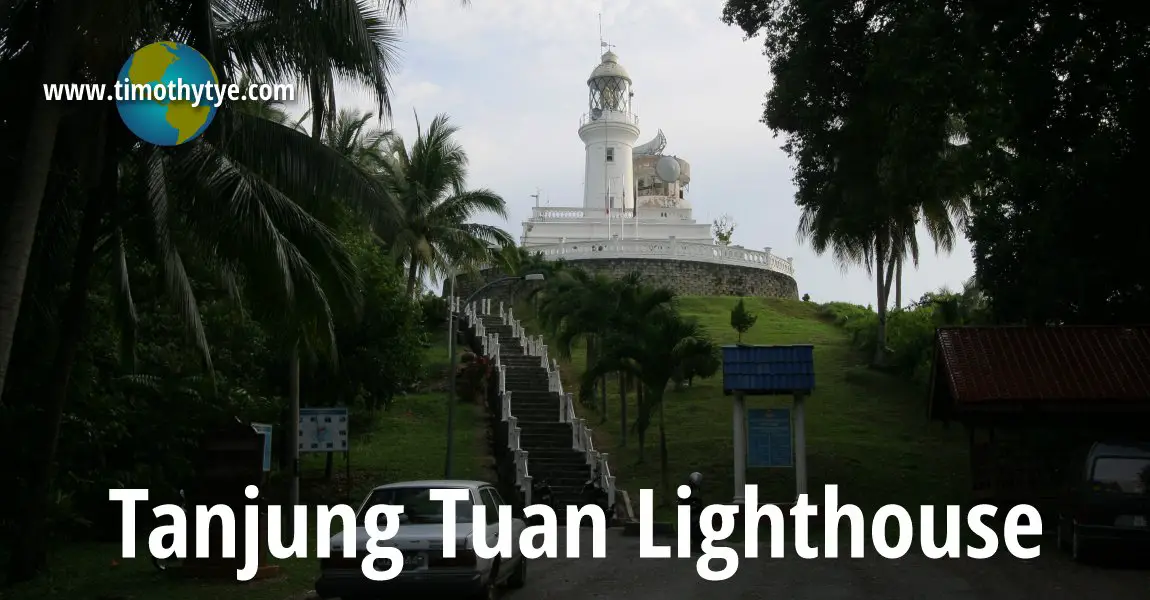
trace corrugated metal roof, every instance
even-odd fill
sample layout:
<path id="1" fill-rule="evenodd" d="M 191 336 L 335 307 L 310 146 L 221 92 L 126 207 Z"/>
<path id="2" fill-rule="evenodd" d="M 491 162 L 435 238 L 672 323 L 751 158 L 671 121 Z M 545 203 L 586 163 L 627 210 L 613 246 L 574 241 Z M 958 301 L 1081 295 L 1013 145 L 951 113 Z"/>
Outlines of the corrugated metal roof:
<path id="1" fill-rule="evenodd" d="M 937 360 L 943 361 L 940 375 L 946 378 L 955 403 L 974 403 L 1004 401 L 1049 401 L 1150 402 L 1150 327 L 968 327 L 940 328 L 936 335 Z"/>

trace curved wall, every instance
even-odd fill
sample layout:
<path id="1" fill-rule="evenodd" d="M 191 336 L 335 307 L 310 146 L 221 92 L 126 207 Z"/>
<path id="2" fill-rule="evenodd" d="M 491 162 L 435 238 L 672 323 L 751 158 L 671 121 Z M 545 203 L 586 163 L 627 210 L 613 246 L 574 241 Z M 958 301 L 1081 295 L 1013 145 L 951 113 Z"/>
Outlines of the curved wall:
<path id="1" fill-rule="evenodd" d="M 640 272 L 645 283 L 666 287 L 683 296 L 742 296 L 799 299 L 796 279 L 773 270 L 742 266 L 681 260 L 626 258 L 569 260 L 570 264 L 595 272 L 603 272 L 615 277 L 621 277 L 632 272 Z M 475 282 L 458 279 L 456 295 L 464 297 L 476 288 Z M 502 273 L 494 269 L 487 269 L 482 272 L 485 282 L 501 277 Z M 484 295 L 493 298 L 506 298 L 506 291 L 497 288 Z"/>

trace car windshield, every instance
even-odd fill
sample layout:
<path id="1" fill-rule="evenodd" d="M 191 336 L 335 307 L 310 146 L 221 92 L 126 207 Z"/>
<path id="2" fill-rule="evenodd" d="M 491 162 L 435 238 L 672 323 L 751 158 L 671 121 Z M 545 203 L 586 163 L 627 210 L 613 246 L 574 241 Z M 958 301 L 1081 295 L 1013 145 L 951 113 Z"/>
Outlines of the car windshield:
<path id="1" fill-rule="evenodd" d="M 430 499 L 430 491 L 434 488 L 420 487 L 401 487 L 374 490 L 368 498 L 357 517 L 358 524 L 363 526 L 368 511 L 371 507 L 382 504 L 404 506 L 404 511 L 400 516 L 401 524 L 443 524 L 443 502 Z M 456 523 L 470 523 L 472 519 L 472 500 L 456 502 Z"/>
<path id="2" fill-rule="evenodd" d="M 1145 494 L 1150 486 L 1150 458 L 1122 457 L 1101 457 L 1095 460 L 1092 477 L 1092 482 L 1108 491 L 1133 494 Z"/>

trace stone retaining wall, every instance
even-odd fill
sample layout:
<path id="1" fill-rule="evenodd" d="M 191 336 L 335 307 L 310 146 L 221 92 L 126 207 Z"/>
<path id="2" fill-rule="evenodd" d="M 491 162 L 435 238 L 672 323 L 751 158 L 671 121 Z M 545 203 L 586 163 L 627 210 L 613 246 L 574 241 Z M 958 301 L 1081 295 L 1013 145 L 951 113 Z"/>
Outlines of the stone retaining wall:
<path id="1" fill-rule="evenodd" d="M 632 272 L 641 272 L 643 281 L 650 285 L 664 286 L 683 296 L 738 296 L 798 299 L 799 294 L 796 280 L 789 276 L 775 271 L 743 266 L 679 260 L 627 258 L 623 259 L 590 259 L 570 261 L 570 264 L 594 272 L 603 272 L 615 277 L 621 277 Z M 465 297 L 475 289 L 477 282 L 458 279 L 456 285 L 456 296 Z M 494 299 L 507 299 L 511 290 L 497 288 L 484 295 Z M 490 269 L 483 272 L 484 281 L 489 281 L 504 276 L 497 269 Z"/>

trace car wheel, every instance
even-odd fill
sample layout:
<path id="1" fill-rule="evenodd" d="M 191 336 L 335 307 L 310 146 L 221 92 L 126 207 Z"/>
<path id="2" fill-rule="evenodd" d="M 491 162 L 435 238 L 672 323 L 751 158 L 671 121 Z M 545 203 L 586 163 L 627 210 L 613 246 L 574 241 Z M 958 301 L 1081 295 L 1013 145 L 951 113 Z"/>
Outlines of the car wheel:
<path id="1" fill-rule="evenodd" d="M 497 581 L 499 565 L 498 561 L 493 564 L 489 575 L 487 579 L 483 584 L 482 589 L 475 594 L 475 600 L 495 600 L 497 597 Z"/>
<path id="2" fill-rule="evenodd" d="M 528 558 L 521 556 L 518 564 L 514 572 L 507 582 L 507 586 L 512 589 L 519 589 L 524 587 L 526 582 Z"/>

